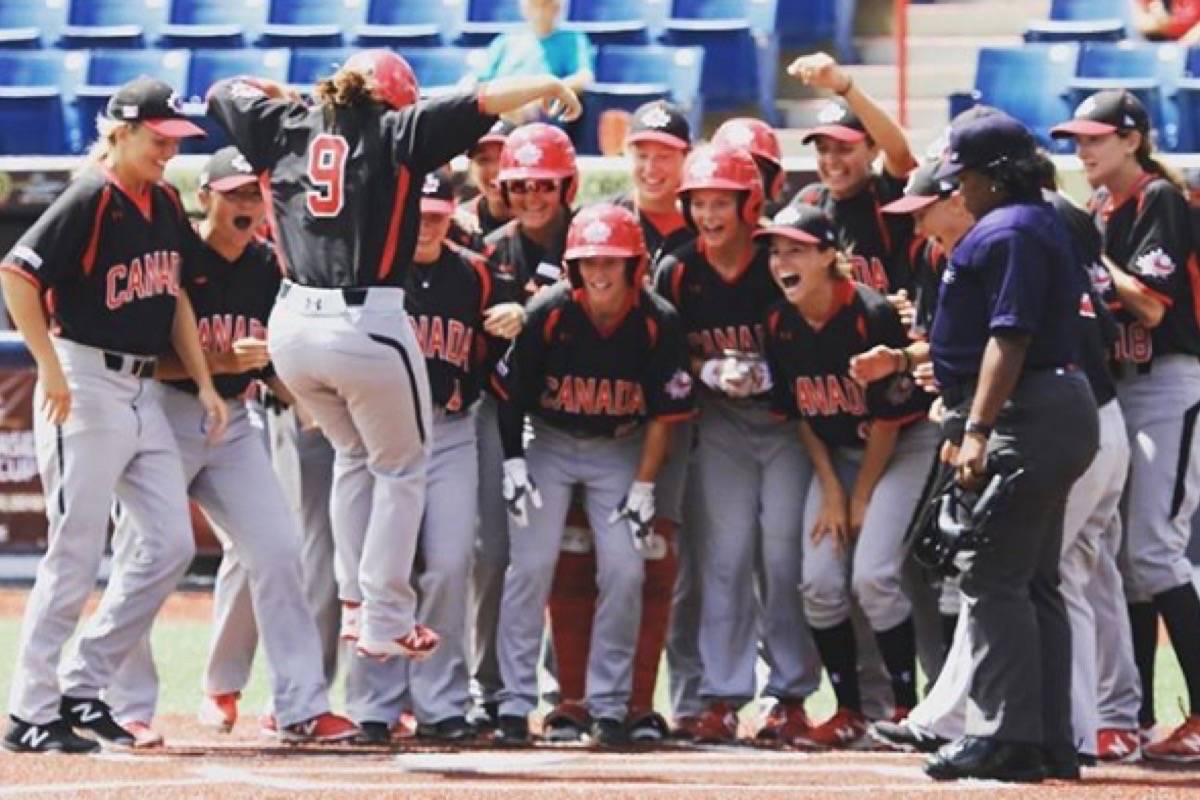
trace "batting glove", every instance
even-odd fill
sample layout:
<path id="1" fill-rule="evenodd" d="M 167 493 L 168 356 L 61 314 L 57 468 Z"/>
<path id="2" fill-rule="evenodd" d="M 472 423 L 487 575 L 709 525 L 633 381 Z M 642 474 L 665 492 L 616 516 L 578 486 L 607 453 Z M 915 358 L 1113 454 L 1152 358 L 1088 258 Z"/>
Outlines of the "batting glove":
<path id="1" fill-rule="evenodd" d="M 655 484 L 651 482 L 634 481 L 620 504 L 609 516 L 608 523 L 616 523 L 623 519 L 628 523 L 631 532 L 634 549 L 645 556 L 649 549 L 649 537 L 653 534 L 652 526 L 656 513 L 654 497 Z"/>
<path id="2" fill-rule="evenodd" d="M 518 527 L 528 527 L 527 499 L 536 508 L 542 508 L 542 500 L 533 480 L 528 472 L 525 458 L 513 458 L 503 461 L 502 495 L 506 503 L 509 516 Z"/>

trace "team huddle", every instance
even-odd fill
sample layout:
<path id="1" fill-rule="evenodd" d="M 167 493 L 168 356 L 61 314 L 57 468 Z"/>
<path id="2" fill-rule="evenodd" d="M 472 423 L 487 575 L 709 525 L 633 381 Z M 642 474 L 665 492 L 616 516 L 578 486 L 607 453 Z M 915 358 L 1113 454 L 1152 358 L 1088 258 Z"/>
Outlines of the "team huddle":
<path id="1" fill-rule="evenodd" d="M 743 735 L 738 709 L 763 699 L 753 738 L 805 750 L 879 746 L 936 752 L 925 769 L 935 778 L 1078 779 L 1080 762 L 1139 758 L 1200 762 L 1200 605 L 1184 550 L 1200 494 L 1200 459 L 1191 451 L 1200 392 L 1197 256 L 1185 195 L 1152 153 L 1146 111 L 1124 90 L 1098 92 L 1054 132 L 1074 139 L 1095 195 L 1087 212 L 1056 192 L 1053 165 L 1018 121 L 981 106 L 955 120 L 937 157 L 918 162 L 898 125 L 825 54 L 798 58 L 788 74 L 834 95 L 804 140 L 816 150 L 818 181 L 786 199 L 779 139 L 767 123 L 736 117 L 700 145 L 680 110 L 660 100 L 634 111 L 624 140 L 633 189 L 610 201 L 575 207 L 580 177 L 571 140 L 553 121 L 579 115 L 578 98 L 557 78 L 507 78 L 423 100 L 408 64 L 388 50 L 354 55 L 305 102 L 282 85 L 246 76 L 215 83 L 207 108 L 235 144 L 212 155 L 201 175 L 195 227 L 161 173 L 182 139 L 202 132 L 179 113 L 171 87 L 143 77 L 121 87 L 98 122 L 99 140 L 80 175 L 5 257 L 0 272 L 7 305 L 39 368 L 34 429 L 51 533 L 22 624 L 4 747 L 19 753 L 162 745 L 152 726 L 159 687 L 148 630 L 194 555 L 187 499 L 203 509 L 224 545 L 200 721 L 229 732 L 261 638 L 273 690 L 263 732 L 284 741 L 387 744 L 403 732 L 436 741 L 526 745 L 541 702 L 540 738 L 613 747 L 668 739 L 730 744 Z M 941 475 L 974 498 L 1005 457 L 1023 464 L 1012 495 L 990 520 L 990 545 L 945 571 L 912 558 L 910 530 Z M 1156 739 L 1152 672 L 1160 617 L 1182 665 L 1192 705 L 1183 726 Z M 60 665 L 100 566 L 110 514 L 114 520 L 112 574 L 100 605 Z M 812 721 L 804 708 L 826 671 L 837 700 L 834 715 Z M 476 196 L 460 204 L 447 162 L 465 152 Z M 499 116 L 541 103 L 545 120 L 514 127 Z M 345 717 L 331 712 L 328 693 L 340 670 L 345 676 Z M 656 680 L 665 655 L 669 715 L 655 709 Z"/>

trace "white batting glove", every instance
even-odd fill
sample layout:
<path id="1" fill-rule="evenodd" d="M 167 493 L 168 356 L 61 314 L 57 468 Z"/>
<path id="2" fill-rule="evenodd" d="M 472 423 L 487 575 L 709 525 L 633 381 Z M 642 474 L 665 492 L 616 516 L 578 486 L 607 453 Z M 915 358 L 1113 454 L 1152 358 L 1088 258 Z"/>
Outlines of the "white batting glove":
<path id="1" fill-rule="evenodd" d="M 506 503 L 509 516 L 518 527 L 528 527 L 527 499 L 536 508 L 542 508 L 542 500 L 533 480 L 528 472 L 525 458 L 513 458 L 503 461 L 502 496 Z"/>
<path id="2" fill-rule="evenodd" d="M 654 497 L 654 482 L 634 481 L 620 504 L 609 516 L 608 523 L 615 523 L 623 519 L 628 523 L 631 532 L 634 549 L 645 556 L 648 551 L 648 539 L 653 533 L 652 526 L 656 513 Z"/>
<path id="3" fill-rule="evenodd" d="M 721 377 L 725 360 L 724 358 L 713 358 L 707 360 L 702 364 L 699 377 L 702 383 L 714 391 L 722 392 L 724 391 L 721 385 Z"/>

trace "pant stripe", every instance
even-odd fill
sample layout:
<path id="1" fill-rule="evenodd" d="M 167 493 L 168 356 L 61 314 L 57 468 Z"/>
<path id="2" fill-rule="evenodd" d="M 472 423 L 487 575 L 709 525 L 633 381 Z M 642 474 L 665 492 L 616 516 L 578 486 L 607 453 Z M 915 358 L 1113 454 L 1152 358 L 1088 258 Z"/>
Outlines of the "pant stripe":
<path id="1" fill-rule="evenodd" d="M 1187 485 L 1193 437 L 1197 416 L 1200 412 L 1200 402 L 1188 408 L 1185 412 L 1172 499 L 1171 511 L 1169 516 L 1173 519 L 1178 513 L 1184 499 Z"/>
<path id="2" fill-rule="evenodd" d="M 65 477 L 64 454 L 64 443 L 63 438 L 62 425 L 56 425 L 56 450 L 59 484 L 57 493 L 57 503 L 60 514 L 65 514 Z"/>
<path id="3" fill-rule="evenodd" d="M 398 352 L 403 362 L 410 385 L 418 430 L 421 443 L 425 446 L 426 440 L 425 429 L 421 406 L 421 398 L 412 365 L 407 352 L 399 342 L 391 338 L 375 334 L 369 334 L 369 338 L 394 349 Z"/>

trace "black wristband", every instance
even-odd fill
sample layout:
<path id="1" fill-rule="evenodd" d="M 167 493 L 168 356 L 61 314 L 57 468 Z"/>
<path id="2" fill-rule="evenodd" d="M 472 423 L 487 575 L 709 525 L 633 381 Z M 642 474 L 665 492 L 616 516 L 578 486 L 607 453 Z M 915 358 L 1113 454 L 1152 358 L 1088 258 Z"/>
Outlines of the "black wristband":
<path id="1" fill-rule="evenodd" d="M 964 428 L 964 435 L 979 435 L 985 440 L 989 438 L 993 430 L 993 426 L 974 420 L 968 420 Z"/>

